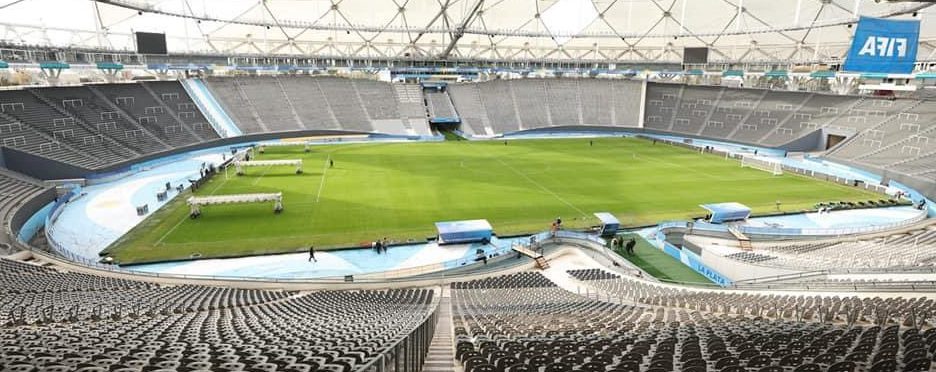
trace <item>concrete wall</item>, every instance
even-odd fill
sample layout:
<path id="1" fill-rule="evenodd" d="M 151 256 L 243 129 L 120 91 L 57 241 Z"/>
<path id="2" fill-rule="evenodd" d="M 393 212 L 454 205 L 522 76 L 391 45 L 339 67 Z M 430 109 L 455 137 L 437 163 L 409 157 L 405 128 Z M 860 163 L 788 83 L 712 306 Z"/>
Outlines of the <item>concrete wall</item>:
<path id="1" fill-rule="evenodd" d="M 697 244 L 692 241 L 692 237 L 686 237 L 685 245 L 692 245 L 694 250 L 702 252 L 699 258 L 703 265 L 735 282 L 750 279 L 793 274 L 803 272 L 803 270 L 798 270 L 778 268 L 749 264 L 718 255 L 704 248 L 701 244 Z"/>
<path id="2" fill-rule="evenodd" d="M 678 137 L 705 140 L 750 147 L 755 147 L 769 149 L 783 149 L 783 146 L 770 146 L 762 144 L 755 144 L 744 142 L 733 141 L 729 139 L 712 137 L 690 134 L 670 132 L 652 129 L 641 128 L 640 131 L 649 134 L 654 134 Z"/>
<path id="3" fill-rule="evenodd" d="M 11 148 L 3 147 L 1 152 L 3 153 L 4 161 L 8 169 L 42 180 L 69 178 L 82 178 L 91 171 L 87 169 L 67 164 L 28 153 Z"/>
<path id="4" fill-rule="evenodd" d="M 790 152 L 806 152 L 821 151 L 825 144 L 826 137 L 823 130 L 816 130 L 799 138 L 789 142 L 779 147 L 785 149 Z"/>
<path id="5" fill-rule="evenodd" d="M 301 130 L 285 132 L 263 133 L 219 139 L 214 140 L 147 155 L 142 157 L 115 164 L 101 169 L 93 170 L 98 173 L 117 171 L 128 167 L 132 165 L 176 154 L 198 150 L 247 142 L 256 141 L 263 141 L 279 139 L 302 137 L 346 135 L 360 135 L 369 133 L 334 130 Z"/>
<path id="6" fill-rule="evenodd" d="M 641 133 L 645 131 L 640 128 L 632 127 L 608 126 L 581 125 L 565 125 L 561 126 L 549 127 L 525 130 L 508 133 L 512 135 L 517 134 L 553 133 L 554 132 L 566 131 L 573 132 L 591 132 L 614 133 Z"/>

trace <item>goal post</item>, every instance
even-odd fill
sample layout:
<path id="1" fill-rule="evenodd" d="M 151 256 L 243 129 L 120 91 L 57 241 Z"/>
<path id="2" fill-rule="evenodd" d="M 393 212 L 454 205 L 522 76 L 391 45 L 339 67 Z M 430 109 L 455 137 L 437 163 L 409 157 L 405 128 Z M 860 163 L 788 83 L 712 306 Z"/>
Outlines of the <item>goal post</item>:
<path id="1" fill-rule="evenodd" d="M 779 162 L 773 162 L 761 159 L 754 157 L 743 156 L 741 159 L 741 167 L 748 167 L 764 171 L 769 172 L 775 176 L 783 174 L 782 164 Z"/>

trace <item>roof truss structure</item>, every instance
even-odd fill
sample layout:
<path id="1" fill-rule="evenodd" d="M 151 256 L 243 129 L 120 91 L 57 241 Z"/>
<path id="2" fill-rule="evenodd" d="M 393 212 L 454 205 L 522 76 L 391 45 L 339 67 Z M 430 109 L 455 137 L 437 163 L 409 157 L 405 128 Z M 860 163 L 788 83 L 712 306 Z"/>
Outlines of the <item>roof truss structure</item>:
<path id="1" fill-rule="evenodd" d="M 710 63 L 762 62 L 767 63 L 827 63 L 841 60 L 847 51 L 854 24 L 861 15 L 902 18 L 922 17 L 933 4 L 910 2 L 874 2 L 855 0 L 398 0 L 102 0 L 83 2 L 62 0 L 20 0 L 7 4 L 0 14 L 0 32 L 5 40 L 30 44 L 133 51 L 133 31 L 166 32 L 170 52 L 191 54 L 262 55 L 346 59 L 455 59 L 459 60 L 641 62 L 680 63 L 683 47 L 710 47 Z M 919 59 L 924 60 L 936 57 L 936 27 L 924 21 L 922 26 Z M 554 8 L 588 10 L 567 17 L 548 14 Z M 57 5 L 56 12 L 35 11 Z"/>

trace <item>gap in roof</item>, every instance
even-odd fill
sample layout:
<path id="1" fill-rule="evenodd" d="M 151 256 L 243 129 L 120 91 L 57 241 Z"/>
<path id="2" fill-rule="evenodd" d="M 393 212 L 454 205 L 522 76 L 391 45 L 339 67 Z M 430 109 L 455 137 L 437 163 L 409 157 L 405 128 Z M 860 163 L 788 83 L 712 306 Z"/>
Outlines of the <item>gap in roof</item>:
<path id="1" fill-rule="evenodd" d="M 599 13 L 591 0 L 558 0 L 551 6 L 541 13 L 541 20 L 548 29 L 556 43 L 561 45 L 571 40 L 571 36 L 579 33 L 583 30 L 597 18 Z"/>

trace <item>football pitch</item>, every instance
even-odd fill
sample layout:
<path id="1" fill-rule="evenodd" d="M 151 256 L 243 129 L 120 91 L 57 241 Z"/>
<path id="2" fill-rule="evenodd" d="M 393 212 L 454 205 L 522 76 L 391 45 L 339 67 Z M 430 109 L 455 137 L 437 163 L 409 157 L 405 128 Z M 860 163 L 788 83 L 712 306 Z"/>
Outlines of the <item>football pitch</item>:
<path id="1" fill-rule="evenodd" d="M 741 167 L 738 161 L 638 139 L 621 138 L 584 139 L 526 140 L 501 141 L 362 144 L 316 146 L 307 154 L 302 147 L 270 147 L 255 159 L 303 159 L 304 173 L 297 175 L 291 166 L 245 168 L 246 176 L 235 176 L 233 168 L 216 175 L 196 192 L 198 196 L 282 192 L 285 211 L 274 215 L 271 203 L 204 206 L 201 218 L 190 220 L 184 194 L 163 207 L 107 249 L 121 263 L 148 262 L 192 257 L 218 257 L 295 251 L 312 244 L 321 249 L 362 245 L 384 237 L 396 242 L 423 241 L 434 234 L 434 222 L 470 219 L 488 219 L 499 236 L 548 230 L 551 221 L 560 216 L 567 228 L 581 228 L 597 224 L 593 212 L 612 212 L 627 226 L 649 225 L 663 220 L 684 219 L 705 214 L 698 204 L 720 202 L 741 202 L 759 213 L 774 212 L 778 201 L 784 212 L 811 208 L 816 202 L 879 199 L 878 195 L 863 190 L 793 175 L 773 176 L 768 172 Z"/>

